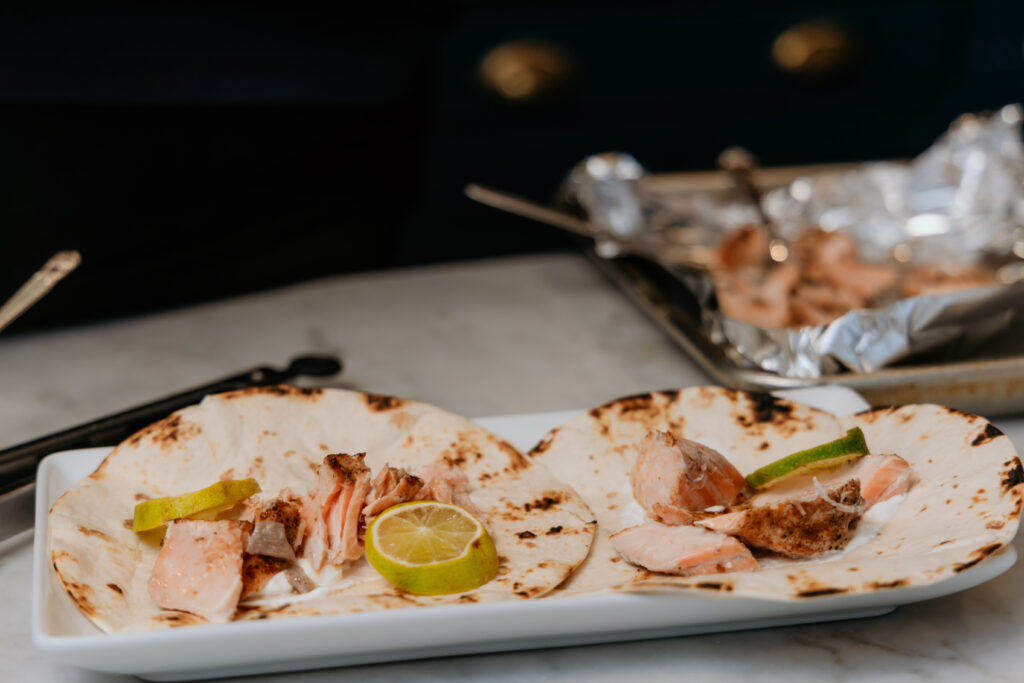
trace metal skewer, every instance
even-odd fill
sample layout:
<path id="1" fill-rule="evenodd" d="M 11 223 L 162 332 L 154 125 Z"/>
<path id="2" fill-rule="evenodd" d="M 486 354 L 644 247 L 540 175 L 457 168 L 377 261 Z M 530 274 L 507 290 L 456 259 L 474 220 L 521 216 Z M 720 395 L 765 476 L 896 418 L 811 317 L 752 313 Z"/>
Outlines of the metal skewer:
<path id="1" fill-rule="evenodd" d="M 297 356 L 285 369 L 261 366 L 139 406 L 21 444 L 0 450 L 0 542 L 32 525 L 32 509 L 31 504 L 37 465 L 44 456 L 57 451 L 116 444 L 143 427 L 183 407 L 197 403 L 208 394 L 283 383 L 300 376 L 327 377 L 342 371 L 342 361 L 334 356 Z"/>
<path id="2" fill-rule="evenodd" d="M 474 184 L 468 184 L 464 190 L 467 197 L 491 207 L 563 229 L 599 242 L 606 237 L 605 233 L 585 220 L 513 195 Z M 615 238 L 615 244 L 628 253 L 695 269 L 707 269 L 710 257 L 700 245 L 652 245 L 637 239 Z"/>
<path id="3" fill-rule="evenodd" d="M 465 188 L 466 196 L 476 201 L 491 207 L 567 230 L 576 234 L 592 238 L 597 236 L 596 232 L 587 221 L 563 212 L 540 205 L 528 200 L 506 193 L 494 190 L 475 184 L 468 184 Z"/>

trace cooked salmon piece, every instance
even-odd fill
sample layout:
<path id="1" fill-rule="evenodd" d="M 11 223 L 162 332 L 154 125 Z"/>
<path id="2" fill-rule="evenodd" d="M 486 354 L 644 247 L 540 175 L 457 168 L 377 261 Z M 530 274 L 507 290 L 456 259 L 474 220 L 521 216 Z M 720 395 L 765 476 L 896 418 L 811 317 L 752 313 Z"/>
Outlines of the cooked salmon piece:
<path id="1" fill-rule="evenodd" d="M 868 454 L 837 467 L 812 470 L 805 474 L 785 479 L 758 496 L 758 500 L 767 500 L 797 497 L 815 488 L 813 481 L 816 477 L 821 486 L 828 489 L 840 486 L 850 479 L 857 479 L 860 484 L 860 493 L 867 509 L 877 503 L 897 495 L 906 493 L 909 488 L 912 471 L 910 465 L 901 457 L 891 454 Z"/>
<path id="2" fill-rule="evenodd" d="M 364 504 L 371 487 L 370 469 L 363 464 L 364 453 L 356 456 L 339 456 L 331 460 L 330 465 L 335 471 L 337 478 L 345 480 L 341 492 L 327 516 L 328 548 L 328 559 L 332 564 L 339 565 L 347 561 L 358 559 L 363 555 L 363 548 L 359 534 Z"/>
<path id="3" fill-rule="evenodd" d="M 243 522 L 243 535 L 245 554 L 243 559 L 242 576 L 243 585 L 241 599 L 260 591 L 276 574 L 293 566 L 296 560 L 295 549 L 301 545 L 306 523 L 302 517 L 302 507 L 299 501 L 287 495 L 267 502 L 257 501 L 252 507 L 251 521 Z"/>
<path id="4" fill-rule="evenodd" d="M 243 590 L 243 523 L 231 520 L 212 521 L 204 520 L 177 520 L 169 523 L 167 533 L 148 582 L 148 590 L 151 597 L 161 608 L 187 612 L 201 617 L 212 623 L 226 623 L 232 618 Z"/>
<path id="5" fill-rule="evenodd" d="M 265 521 L 278 522 L 283 525 L 286 537 L 293 550 L 298 549 L 303 542 L 306 530 L 305 520 L 302 515 L 302 502 L 300 498 L 285 494 L 280 497 L 262 505 L 258 510 L 255 516 L 254 522 Z"/>
<path id="6" fill-rule="evenodd" d="M 636 461 L 630 473 L 634 498 L 655 520 L 668 524 L 690 524 L 695 515 L 709 507 L 733 505 L 752 492 L 742 475 L 722 454 L 700 443 L 676 437 L 669 432 L 655 431 L 648 434 L 638 446 Z"/>
<path id="7" fill-rule="evenodd" d="M 759 565 L 748 548 L 731 536 L 692 526 L 671 526 L 655 522 L 648 523 L 628 528 L 611 535 L 610 539 L 615 550 L 630 563 L 649 570 L 683 576 L 741 571 L 756 571 Z"/>
<path id="8" fill-rule="evenodd" d="M 768 252 L 768 241 L 766 231 L 757 225 L 749 225 L 741 228 L 729 231 L 715 249 L 714 254 L 717 263 L 721 268 L 732 269 L 761 266 L 766 260 Z"/>
<path id="9" fill-rule="evenodd" d="M 282 522 L 264 519 L 260 519 L 253 524 L 247 524 L 252 527 L 245 542 L 245 553 L 243 561 L 242 576 L 243 582 L 242 599 L 253 593 L 260 591 L 276 574 L 286 569 L 296 561 L 293 547 L 287 538 L 285 527 Z"/>
<path id="10" fill-rule="evenodd" d="M 799 270 L 791 264 L 782 264 L 772 267 L 757 288 L 760 297 L 765 300 L 784 304 L 787 300 L 794 287 L 796 287 L 800 280 Z"/>
<path id="11" fill-rule="evenodd" d="M 726 513 L 697 521 L 696 524 L 708 529 L 734 536 L 750 546 L 765 549 L 787 556 L 804 557 L 845 547 L 853 536 L 866 507 L 864 500 L 861 496 L 859 480 L 851 477 L 842 484 L 827 489 L 812 477 L 809 486 L 780 485 L 755 495 L 743 504 Z"/>
<path id="12" fill-rule="evenodd" d="M 243 599 L 262 590 L 273 577 L 282 571 L 286 570 L 292 563 L 284 559 L 255 554 L 245 554 L 242 566 L 242 589 L 239 599 Z"/>
<path id="13" fill-rule="evenodd" d="M 329 562 L 337 565 L 363 556 L 359 533 L 362 508 L 370 488 L 370 469 L 362 462 L 366 455 L 328 454 L 317 468 L 316 483 L 303 502 L 302 515 L 308 535 L 302 550 L 303 556 L 307 558 L 314 569 L 319 569 Z"/>
<path id="14" fill-rule="evenodd" d="M 891 454 L 870 454 L 862 457 L 856 463 L 854 471 L 860 482 L 861 495 L 864 499 L 868 508 L 877 503 L 907 492 L 910 485 L 912 470 L 908 462 L 897 455 Z"/>
<path id="15" fill-rule="evenodd" d="M 480 514 L 474 506 L 468 493 L 468 480 L 464 472 L 448 460 L 442 460 L 418 468 L 414 471 L 416 476 L 425 482 L 423 486 L 417 494 L 414 500 L 433 500 L 438 502 L 456 505 L 464 509 L 474 516 L 480 519 Z"/>
<path id="16" fill-rule="evenodd" d="M 421 479 L 400 468 L 396 468 L 386 465 L 373 480 L 371 491 L 367 498 L 363 513 L 367 525 L 377 515 L 394 505 L 413 500 L 426 483 Z"/>
<path id="17" fill-rule="evenodd" d="M 802 232 L 793 243 L 794 254 L 803 265 L 804 273 L 810 279 L 829 283 L 839 290 L 855 294 L 866 305 L 868 301 L 877 297 L 896 284 L 898 273 L 890 266 L 865 263 L 859 259 L 855 240 L 847 233 L 823 231 L 817 228 Z"/>
<path id="18" fill-rule="evenodd" d="M 851 310 L 868 306 L 867 300 L 847 290 L 839 289 L 829 285 L 805 282 L 795 288 L 789 301 L 789 308 L 791 316 L 791 324 L 801 326 L 814 326 L 827 324 Z"/>
<path id="19" fill-rule="evenodd" d="M 856 262 L 858 258 L 856 243 L 850 235 L 840 232 L 823 230 L 819 228 L 810 228 L 800 233 L 790 244 L 792 254 L 800 263 L 804 273 L 808 278 L 819 281 L 826 280 L 831 269 L 837 264 Z"/>
<path id="20" fill-rule="evenodd" d="M 974 266 L 965 265 L 952 267 L 921 266 L 916 268 L 904 278 L 901 289 L 904 296 L 915 296 L 943 294 L 970 288 L 991 285 L 996 283 L 995 272 Z"/>
<path id="21" fill-rule="evenodd" d="M 781 266 L 773 269 L 764 277 L 763 281 L 747 273 L 728 271 L 720 271 L 713 274 L 717 302 L 723 314 L 727 317 L 754 325 L 770 328 L 781 328 L 790 324 L 789 292 L 799 278 L 799 272 L 790 266 Z"/>
<path id="22" fill-rule="evenodd" d="M 835 264 L 827 270 L 826 280 L 835 287 L 840 290 L 851 292 L 862 298 L 866 303 L 878 297 L 895 286 L 898 278 L 897 272 L 888 266 L 871 264 L 854 260 Z"/>

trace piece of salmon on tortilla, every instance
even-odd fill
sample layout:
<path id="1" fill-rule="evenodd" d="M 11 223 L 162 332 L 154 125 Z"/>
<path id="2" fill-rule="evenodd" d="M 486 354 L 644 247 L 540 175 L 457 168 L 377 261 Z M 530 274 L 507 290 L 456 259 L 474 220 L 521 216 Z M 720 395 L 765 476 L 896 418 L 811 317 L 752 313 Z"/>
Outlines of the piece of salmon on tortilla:
<path id="1" fill-rule="evenodd" d="M 193 613 L 160 609 L 148 593 L 149 578 L 160 548 L 130 528 L 133 508 L 139 501 L 195 491 L 223 479 L 256 478 L 265 502 L 313 492 L 335 502 L 297 520 L 318 552 L 311 576 L 320 589 L 293 595 L 284 581 L 284 594 L 267 596 L 260 574 L 262 592 L 244 591 L 233 620 L 280 618 L 296 615 L 339 614 L 424 605 L 518 600 L 543 596 L 560 584 L 587 556 L 594 532 L 594 517 L 579 495 L 537 463 L 532 462 L 508 443 L 469 420 L 424 403 L 352 391 L 274 386 L 214 395 L 140 431 L 115 448 L 94 473 L 74 486 L 52 506 L 49 517 L 50 550 L 57 577 L 80 610 L 105 632 L 148 630 L 205 622 Z M 423 486 L 471 507 L 492 536 L 500 560 L 498 576 L 471 592 L 456 595 L 414 596 L 393 587 L 368 564 L 360 547 L 366 500 L 418 498 L 422 489 L 397 488 L 406 473 L 425 472 Z M 222 609 L 208 609 L 214 620 L 224 621 Z M 374 489 L 370 473 L 386 473 Z M 176 541 L 201 544 L 183 534 Z"/>
<path id="2" fill-rule="evenodd" d="M 618 399 L 578 415 L 545 436 L 528 455 L 577 489 L 598 518 L 598 530 L 590 556 L 555 594 L 640 590 L 699 590 L 708 586 L 723 594 L 774 599 L 796 599 L 925 584 L 946 578 L 973 566 L 1010 543 L 1018 527 L 1024 484 L 1021 462 L 1010 440 L 983 418 L 940 406 L 918 405 L 878 409 L 855 415 L 840 416 L 776 397 L 714 387 L 696 387 L 682 390 L 660 391 Z M 673 524 L 694 523 L 716 529 L 772 555 L 755 571 L 741 563 L 708 583 L 695 576 L 679 576 L 679 567 L 699 566 L 700 548 L 688 545 L 678 558 L 651 556 L 633 543 L 664 508 L 653 505 L 645 488 L 638 502 L 630 479 L 640 449 L 650 434 L 660 432 L 713 449 L 744 475 L 788 455 L 837 439 L 853 427 L 862 428 L 871 455 L 833 475 L 820 470 L 817 475 L 829 486 L 813 486 L 810 500 L 817 500 L 816 488 L 823 488 L 831 501 L 823 511 L 832 518 L 845 509 L 850 511 L 840 538 L 826 544 L 809 536 L 799 542 L 765 533 L 767 519 L 801 504 L 795 499 L 778 506 L 753 507 L 770 496 L 761 492 L 734 506 L 718 505 L 701 512 L 692 503 L 676 506 L 687 514 L 661 520 Z M 863 542 L 853 542 L 860 511 L 871 506 L 889 515 L 880 528 L 863 524 Z M 809 505 L 799 519 L 820 520 Z M 645 559 L 671 571 L 642 566 Z M 726 514 L 716 526 L 714 514 Z"/>

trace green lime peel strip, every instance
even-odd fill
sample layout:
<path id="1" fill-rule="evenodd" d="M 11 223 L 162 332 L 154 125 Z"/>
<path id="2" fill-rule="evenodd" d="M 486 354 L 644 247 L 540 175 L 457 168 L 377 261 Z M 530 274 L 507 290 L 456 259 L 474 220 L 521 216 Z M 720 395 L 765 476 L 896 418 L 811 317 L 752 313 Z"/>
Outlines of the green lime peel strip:
<path id="1" fill-rule="evenodd" d="M 815 462 L 837 459 L 848 459 L 852 456 L 857 457 L 869 453 L 863 432 L 858 426 L 847 431 L 846 435 L 830 442 L 797 452 L 759 468 L 745 477 L 748 484 L 755 489 L 762 488 L 780 478 L 790 474 L 800 468 L 813 466 Z"/>

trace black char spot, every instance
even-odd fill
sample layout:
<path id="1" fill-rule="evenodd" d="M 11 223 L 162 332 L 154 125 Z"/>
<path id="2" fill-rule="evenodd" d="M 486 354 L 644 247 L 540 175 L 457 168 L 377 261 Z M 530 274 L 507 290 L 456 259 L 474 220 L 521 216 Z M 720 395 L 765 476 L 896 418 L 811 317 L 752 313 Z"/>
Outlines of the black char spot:
<path id="1" fill-rule="evenodd" d="M 532 510 L 546 510 L 556 505 L 560 502 L 560 499 L 548 496 L 545 496 L 531 503 L 527 503 L 523 505 L 525 512 L 529 512 Z"/>
<path id="2" fill-rule="evenodd" d="M 837 594 L 848 592 L 849 588 L 829 588 L 826 588 L 807 590 L 797 593 L 797 597 L 814 597 Z"/>
<path id="3" fill-rule="evenodd" d="M 730 592 L 734 589 L 732 584 L 716 582 L 703 582 L 695 584 L 695 588 L 710 590 L 714 590 Z"/>
<path id="4" fill-rule="evenodd" d="M 1017 460 L 1012 468 L 1006 473 L 1006 477 L 1001 481 L 1004 491 L 1008 491 L 1018 485 L 1024 482 L 1024 469 L 1020 460 Z"/>
<path id="5" fill-rule="evenodd" d="M 967 562 L 955 565 L 953 568 L 955 573 L 959 573 L 968 569 L 976 565 L 993 553 L 1001 548 L 1002 544 L 991 544 L 975 551 L 975 558 Z"/>
<path id="6" fill-rule="evenodd" d="M 390 396 L 367 393 L 364 395 L 364 399 L 369 409 L 375 412 L 380 412 L 394 409 L 402 406 L 405 402 L 404 400 Z"/>
<path id="7" fill-rule="evenodd" d="M 1003 432 L 993 425 L 988 422 L 982 431 L 971 443 L 972 446 L 977 446 L 985 443 L 995 438 L 1003 435 Z"/>
<path id="8" fill-rule="evenodd" d="M 749 394 L 752 404 L 755 420 L 758 422 L 770 422 L 774 421 L 777 415 L 789 415 L 792 411 L 792 406 L 787 403 L 782 399 L 770 394 L 757 392 Z"/>

